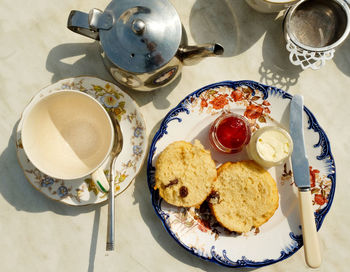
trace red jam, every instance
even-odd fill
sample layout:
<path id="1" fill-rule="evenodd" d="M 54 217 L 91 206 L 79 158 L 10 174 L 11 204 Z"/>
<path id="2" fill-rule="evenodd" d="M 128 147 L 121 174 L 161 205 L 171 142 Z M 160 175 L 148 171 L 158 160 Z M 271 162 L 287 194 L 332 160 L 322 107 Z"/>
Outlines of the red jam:
<path id="1" fill-rule="evenodd" d="M 214 122 L 210 130 L 209 136 L 211 144 L 218 150 L 227 153 L 236 153 L 242 150 L 244 146 L 248 144 L 250 140 L 251 134 L 250 130 L 249 125 L 244 116 L 239 115 L 232 113 L 225 113 L 218 117 Z"/>

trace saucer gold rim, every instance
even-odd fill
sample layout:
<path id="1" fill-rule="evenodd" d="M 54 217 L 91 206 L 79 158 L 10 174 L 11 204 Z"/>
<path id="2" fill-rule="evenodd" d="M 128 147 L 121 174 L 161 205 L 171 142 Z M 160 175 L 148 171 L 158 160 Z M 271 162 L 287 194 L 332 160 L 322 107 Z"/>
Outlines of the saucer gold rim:
<path id="1" fill-rule="evenodd" d="M 87 87 L 83 91 L 91 95 L 101 103 L 106 109 L 106 106 L 99 98 L 107 94 L 113 95 L 113 93 L 102 92 L 102 96 L 96 96 L 90 93 L 94 84 L 97 86 L 109 86 L 114 89 L 117 94 L 122 95 L 122 99 L 117 99 L 117 103 L 124 102 L 125 106 L 125 115 L 123 116 L 122 123 L 125 122 L 127 117 L 132 114 L 135 119 L 135 123 L 137 120 L 141 125 L 141 139 L 139 145 L 140 151 L 134 162 L 134 170 L 127 176 L 127 180 L 122 181 L 116 184 L 123 184 L 116 192 L 115 196 L 124 192 L 135 179 L 140 172 L 145 161 L 148 148 L 146 125 L 144 118 L 135 100 L 128 94 L 122 90 L 115 84 L 106 80 L 91 76 L 79 76 L 77 77 L 65 78 L 47 86 L 38 91 L 29 101 L 21 114 L 16 130 L 17 132 L 15 141 L 16 147 L 16 153 L 19 164 L 22 169 L 27 180 L 36 190 L 42 193 L 48 198 L 65 204 L 71 206 L 86 206 L 106 202 L 108 195 L 97 193 L 93 200 L 88 199 L 87 201 L 82 199 L 78 200 L 66 196 L 60 199 L 53 197 L 53 195 L 40 189 L 40 185 L 34 183 L 33 177 L 28 174 L 25 165 L 23 165 L 23 160 L 27 158 L 23 150 L 22 149 L 23 154 L 20 153 L 20 148 L 18 144 L 21 139 L 20 135 L 21 127 L 21 122 L 27 109 L 35 99 L 39 99 L 41 95 L 44 95 L 57 88 L 64 89 L 62 86 L 66 83 L 74 85 L 79 83 L 81 87 Z M 132 135 L 134 132 L 132 129 L 134 124 L 129 120 L 128 126 L 121 124 L 123 134 L 128 134 Z M 117 160 L 114 164 L 113 171 L 119 172 L 117 168 L 124 162 Z M 133 158 L 130 150 L 126 150 L 124 155 Z M 83 189 L 82 192 L 85 193 L 89 189 Z M 82 181 L 79 186 L 85 183 Z M 25 158 L 20 158 L 24 154 Z M 34 165 L 32 169 L 36 169 Z M 91 194 L 90 189 L 89 192 Z"/>

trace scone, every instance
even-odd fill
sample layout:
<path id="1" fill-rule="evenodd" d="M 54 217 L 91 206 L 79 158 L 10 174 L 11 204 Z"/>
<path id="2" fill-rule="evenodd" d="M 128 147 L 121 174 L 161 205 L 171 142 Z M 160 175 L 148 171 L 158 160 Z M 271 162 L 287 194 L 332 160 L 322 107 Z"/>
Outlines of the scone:
<path id="1" fill-rule="evenodd" d="M 194 145 L 188 142 L 182 141 L 178 141 L 171 144 L 164 149 L 160 155 L 156 163 L 155 182 L 154 190 L 159 189 L 160 196 L 168 203 L 176 206 L 189 207 L 199 207 L 202 202 L 204 202 L 211 192 L 213 184 L 217 176 L 216 166 L 209 151 L 205 150 L 198 140 L 196 140 Z"/>
<path id="2" fill-rule="evenodd" d="M 234 231 L 240 233 L 248 232 L 254 227 L 258 227 L 269 220 L 275 212 L 279 204 L 279 197 L 276 182 L 266 170 L 253 161 L 241 161 L 236 163 L 228 162 L 218 168 L 218 176 L 214 186 L 214 198 L 210 201 L 210 205 L 212 212 L 219 223 L 230 231 Z"/>

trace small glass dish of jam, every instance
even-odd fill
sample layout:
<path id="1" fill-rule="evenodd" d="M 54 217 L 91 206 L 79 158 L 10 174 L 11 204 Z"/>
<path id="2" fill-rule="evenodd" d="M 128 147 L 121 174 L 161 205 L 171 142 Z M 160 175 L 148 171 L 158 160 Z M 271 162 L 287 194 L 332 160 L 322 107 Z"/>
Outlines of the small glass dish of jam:
<path id="1" fill-rule="evenodd" d="M 249 124 L 245 117 L 231 112 L 225 112 L 213 122 L 209 132 L 209 139 L 214 148 L 222 152 L 227 153 L 236 153 L 241 151 L 245 145 L 249 143 L 251 136 L 251 132 Z"/>

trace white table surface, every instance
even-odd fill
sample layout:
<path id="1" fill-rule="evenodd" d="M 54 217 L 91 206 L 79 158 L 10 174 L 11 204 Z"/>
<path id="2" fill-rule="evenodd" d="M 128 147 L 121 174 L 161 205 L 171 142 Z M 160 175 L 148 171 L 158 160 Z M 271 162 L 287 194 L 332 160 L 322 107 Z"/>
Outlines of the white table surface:
<path id="1" fill-rule="evenodd" d="M 130 187 L 117 198 L 116 238 L 117 250 L 111 253 L 105 252 L 107 213 L 107 204 L 84 207 L 71 207 L 49 199 L 32 187 L 27 181 L 17 161 L 15 146 L 16 125 L 22 111 L 32 96 L 42 88 L 64 78 L 82 75 L 91 75 L 112 81 L 97 53 L 97 42 L 70 31 L 65 27 L 70 10 L 76 9 L 86 12 L 95 7 L 103 10 L 110 1 L 74 0 L 47 1 L 1 0 L 0 39 L 0 174 L 0 271 L 226 271 L 230 269 L 199 259 L 182 248 L 168 235 L 152 208 L 146 177 L 145 165 Z M 349 175 L 345 172 L 349 170 L 350 136 L 349 122 L 350 110 L 348 102 L 350 98 L 350 39 L 336 51 L 334 60 L 328 61 L 325 67 L 317 71 L 303 71 L 289 63 L 288 56 L 282 34 L 282 17 L 261 14 L 253 10 L 242 0 L 172 0 L 186 29 L 190 43 L 219 42 L 225 47 L 225 55 L 219 58 L 207 58 L 197 65 L 184 67 L 181 78 L 169 87 L 152 92 L 128 92 L 138 104 L 145 118 L 150 142 L 165 114 L 187 94 L 205 85 L 224 80 L 238 80 L 249 79 L 279 87 L 293 94 L 299 93 L 304 96 L 306 106 L 313 112 L 329 138 L 337 169 L 337 182 L 334 202 L 319 232 L 322 247 L 323 263 L 317 271 L 348 271 L 348 259 L 350 254 L 349 215 Z M 291 257 L 282 262 L 256 270 L 261 271 L 307 271 L 302 249 Z"/>

